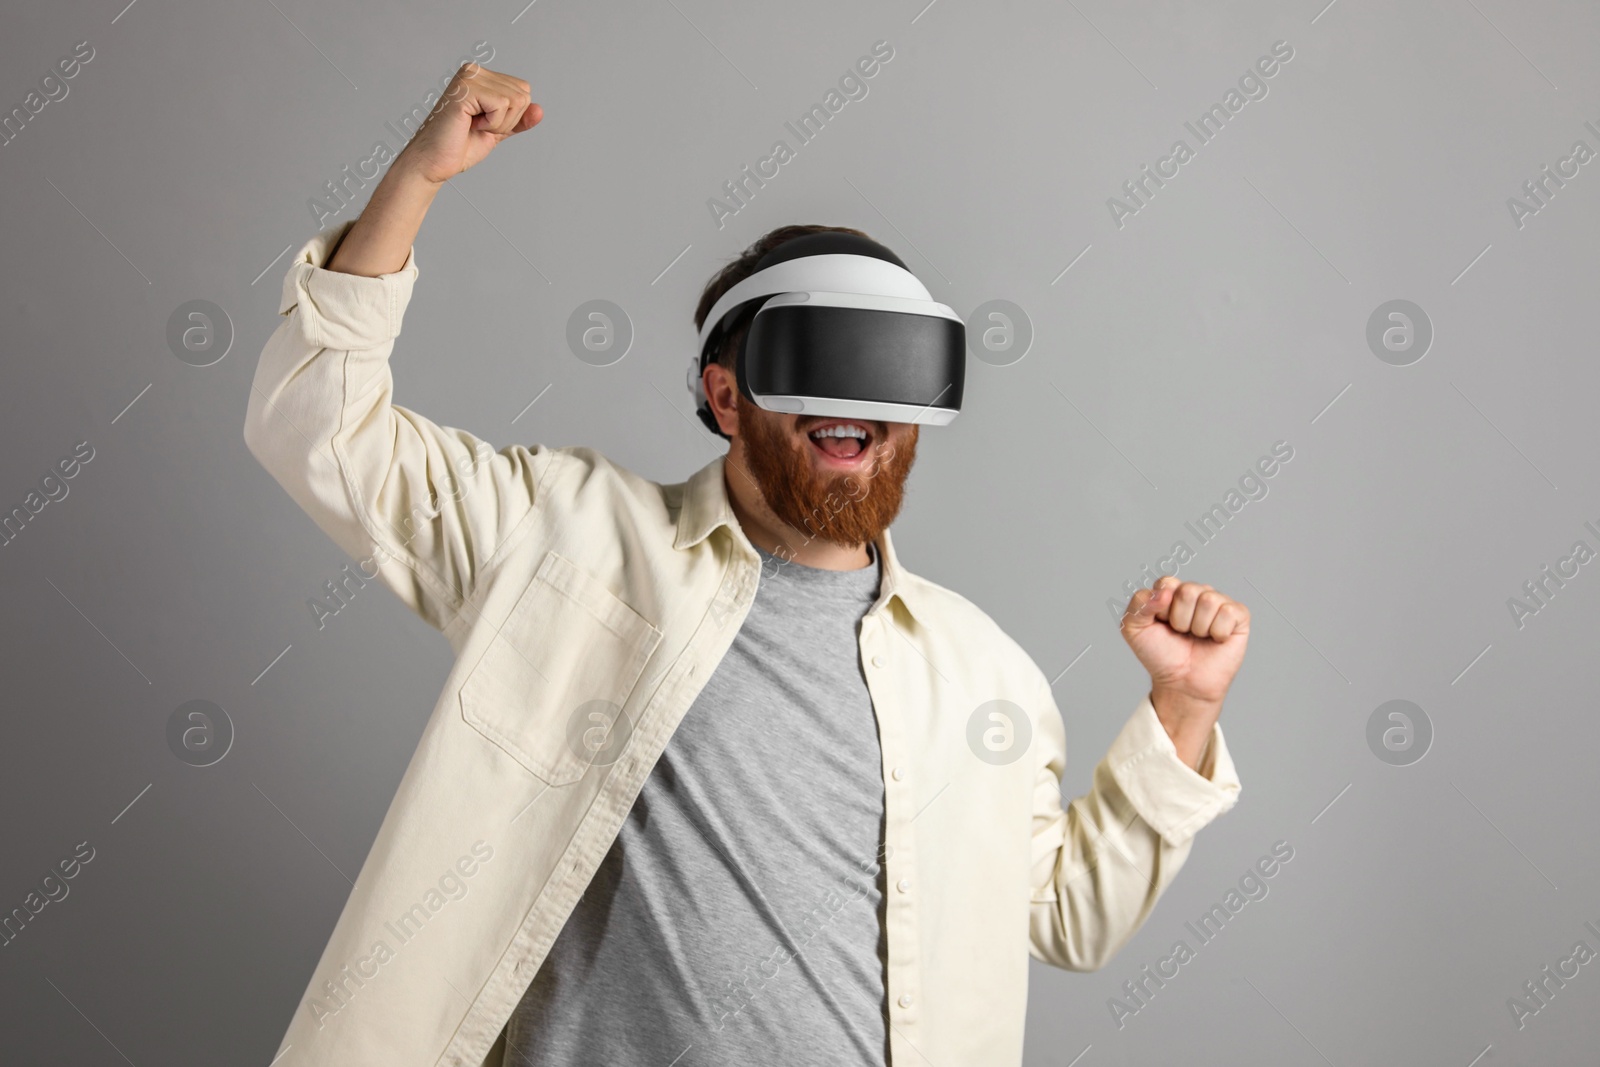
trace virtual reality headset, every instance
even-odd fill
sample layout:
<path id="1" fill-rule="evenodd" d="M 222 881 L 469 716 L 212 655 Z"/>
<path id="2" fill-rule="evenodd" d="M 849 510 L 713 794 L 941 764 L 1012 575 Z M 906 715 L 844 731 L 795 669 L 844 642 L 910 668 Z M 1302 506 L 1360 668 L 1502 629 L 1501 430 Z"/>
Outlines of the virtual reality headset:
<path id="1" fill-rule="evenodd" d="M 734 363 L 739 392 L 763 410 L 805 415 L 939 425 L 949 424 L 961 409 L 966 355 L 965 325 L 950 307 L 932 300 L 929 292 L 893 252 L 871 240 L 848 233 L 822 232 L 791 239 L 761 258 L 750 276 L 733 286 L 714 305 L 700 330 L 698 351 L 689 368 L 688 383 L 700 420 L 713 432 L 721 434 L 702 387 L 703 369 L 715 359 L 725 336 L 742 317 L 754 312 Z"/>

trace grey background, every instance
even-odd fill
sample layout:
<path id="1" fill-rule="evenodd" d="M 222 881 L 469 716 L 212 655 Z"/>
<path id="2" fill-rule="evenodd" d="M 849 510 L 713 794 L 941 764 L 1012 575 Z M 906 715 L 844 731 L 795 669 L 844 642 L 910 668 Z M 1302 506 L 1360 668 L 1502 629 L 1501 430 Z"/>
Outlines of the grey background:
<path id="1" fill-rule="evenodd" d="M 386 4 L 114 2 L 8 6 L 0 20 L 0 110 L 10 111 L 78 40 L 97 54 L 0 154 L 4 353 L 0 506 L 9 511 L 81 439 L 97 455 L 0 556 L 4 605 L 0 911 L 16 907 L 47 869 L 86 839 L 96 856 L 0 957 L 0 1023 L 6 1063 L 265 1064 L 270 1061 L 443 682 L 449 646 L 376 584 L 318 630 L 307 604 L 347 561 L 252 460 L 240 435 L 255 358 L 273 327 L 286 255 L 318 229 L 305 202 L 358 159 L 481 41 L 495 48 L 489 67 L 528 78 L 547 118 L 441 193 L 418 241 L 419 282 L 394 356 L 397 401 L 492 440 L 590 445 L 655 480 L 679 481 L 721 448 L 692 420 L 683 383 L 694 303 L 708 275 L 767 228 L 794 221 L 856 225 L 888 243 L 961 315 L 995 298 L 1024 307 L 1036 333 L 1030 353 L 1005 368 L 971 360 L 964 413 L 950 428 L 925 430 L 896 541 L 908 565 L 989 610 L 1056 681 L 1072 752 L 1064 792 L 1077 795 L 1146 682 L 1103 605 L 1281 439 L 1295 456 L 1184 571 L 1253 607 L 1252 647 L 1223 718 L 1244 785 L 1239 807 L 1202 832 L 1188 865 L 1147 925 L 1103 972 L 1032 971 L 1028 1064 L 1592 1064 L 1600 963 L 1592 963 L 1519 1031 L 1505 1002 L 1600 923 L 1593 663 L 1600 571 L 1590 564 L 1520 630 L 1505 602 L 1600 521 L 1600 481 L 1591 458 L 1597 162 L 1518 229 L 1505 202 L 1600 122 L 1600 8 L 1582 3 L 1002 3 L 744 4 L 707 2 Z M 1295 58 L 1121 230 L 1105 205 L 1280 38 Z M 896 53 L 853 101 L 721 230 L 705 205 L 882 38 Z M 1281 839 L 1295 859 L 1120 1030 L 1106 1003 Z M 625 307 L 637 334 L 624 360 L 595 368 L 565 349 L 567 315 L 592 298 Z M 192 698 L 225 707 L 238 735 L 223 761 L 195 769 L 167 749 L 166 719 Z M 238 335 L 220 363 L 193 368 L 166 348 L 167 316 L 194 298 L 226 308 Z M 1436 338 L 1420 363 L 1394 368 L 1367 349 L 1367 316 L 1395 297 L 1425 308 Z M 1367 749 L 1368 715 L 1396 697 L 1425 708 L 1436 734 L 1426 759 L 1391 767 Z"/>

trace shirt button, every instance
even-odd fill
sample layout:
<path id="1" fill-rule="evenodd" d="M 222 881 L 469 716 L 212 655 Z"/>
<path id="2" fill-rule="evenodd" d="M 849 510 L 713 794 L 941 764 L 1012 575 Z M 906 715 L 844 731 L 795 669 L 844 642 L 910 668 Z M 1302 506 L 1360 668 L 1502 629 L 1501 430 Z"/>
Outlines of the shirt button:
<path id="1" fill-rule="evenodd" d="M 894 767 L 891 773 L 894 780 L 899 781 L 904 779 L 905 775 L 905 771 L 903 767 Z"/>
<path id="2" fill-rule="evenodd" d="M 909 994 L 902 994 L 898 999 L 899 1006 L 903 1008 L 908 1008 L 913 1004 L 913 997 Z"/>
<path id="3" fill-rule="evenodd" d="M 881 654 L 873 655 L 871 662 L 874 667 L 883 668 L 886 663 L 886 658 Z"/>
<path id="4" fill-rule="evenodd" d="M 911 884 L 909 879 L 902 878 L 898 882 L 896 887 L 900 893 L 908 893 Z"/>

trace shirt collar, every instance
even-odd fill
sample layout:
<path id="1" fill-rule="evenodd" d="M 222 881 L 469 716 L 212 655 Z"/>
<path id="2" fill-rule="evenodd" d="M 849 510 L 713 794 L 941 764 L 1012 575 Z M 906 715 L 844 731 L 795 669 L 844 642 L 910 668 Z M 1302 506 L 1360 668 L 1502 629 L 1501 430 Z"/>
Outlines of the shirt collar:
<path id="1" fill-rule="evenodd" d="M 691 476 L 683 485 L 674 548 L 686 549 L 705 539 L 718 527 L 726 525 L 738 540 L 747 540 L 729 501 L 724 476 L 726 456 L 720 455 Z M 875 541 L 881 566 L 880 594 L 868 613 L 876 612 L 892 599 L 898 599 L 907 612 L 917 619 L 914 603 L 922 596 L 917 577 L 901 566 L 895 552 L 889 530 L 885 528 Z"/>

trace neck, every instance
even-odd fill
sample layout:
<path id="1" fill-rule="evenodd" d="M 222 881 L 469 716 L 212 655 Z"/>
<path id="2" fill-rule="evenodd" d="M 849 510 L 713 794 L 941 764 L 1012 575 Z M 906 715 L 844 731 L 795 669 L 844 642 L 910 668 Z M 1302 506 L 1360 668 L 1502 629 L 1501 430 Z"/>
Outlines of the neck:
<path id="1" fill-rule="evenodd" d="M 856 570 L 870 565 L 871 559 L 865 543 L 843 545 L 810 536 L 786 524 L 768 506 L 758 487 L 730 452 L 722 470 L 730 504 L 745 535 L 752 544 L 782 559 L 815 568 L 829 570 Z"/>

